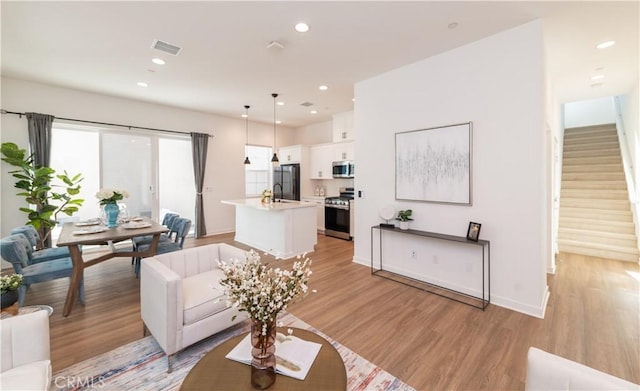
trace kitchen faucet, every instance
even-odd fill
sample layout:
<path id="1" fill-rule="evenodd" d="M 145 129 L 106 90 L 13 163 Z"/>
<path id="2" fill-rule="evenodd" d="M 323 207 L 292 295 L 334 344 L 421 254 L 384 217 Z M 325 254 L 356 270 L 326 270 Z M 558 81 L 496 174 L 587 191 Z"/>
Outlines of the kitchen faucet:
<path id="1" fill-rule="evenodd" d="M 276 186 L 279 186 L 281 191 L 281 195 L 280 200 L 282 200 L 283 196 L 283 187 L 281 183 L 275 183 L 273 187 L 273 192 L 274 200 L 275 202 L 277 198 L 276 195 Z"/>

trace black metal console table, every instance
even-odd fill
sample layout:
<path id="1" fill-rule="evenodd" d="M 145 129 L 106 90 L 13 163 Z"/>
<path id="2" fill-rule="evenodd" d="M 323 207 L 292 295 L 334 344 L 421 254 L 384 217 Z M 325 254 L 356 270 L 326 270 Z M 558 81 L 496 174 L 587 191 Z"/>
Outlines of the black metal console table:
<path id="1" fill-rule="evenodd" d="M 371 274 L 398 282 L 434 294 L 480 309 L 484 311 L 490 302 L 490 242 L 486 240 L 481 240 L 475 241 L 469 240 L 465 237 L 415 230 L 402 230 L 398 228 L 378 225 L 371 227 Z M 389 271 L 384 269 L 383 264 L 383 233 L 384 231 L 442 240 L 450 241 L 468 245 L 480 246 L 482 253 L 482 296 L 480 297 L 461 292 L 445 287 Z M 379 244 L 380 266 L 377 270 L 374 266 L 374 231 L 379 230 Z M 472 299 L 472 302 L 467 301 L 443 294 L 437 291 L 442 290 L 467 298 Z M 402 281 L 402 279 L 419 283 L 413 284 Z M 402 278 L 400 279 L 391 278 L 395 276 Z"/>

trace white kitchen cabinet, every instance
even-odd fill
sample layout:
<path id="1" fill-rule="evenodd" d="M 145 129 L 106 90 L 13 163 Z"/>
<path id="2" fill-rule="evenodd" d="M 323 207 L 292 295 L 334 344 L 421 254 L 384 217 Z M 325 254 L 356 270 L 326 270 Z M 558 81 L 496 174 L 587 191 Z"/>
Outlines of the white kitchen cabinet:
<path id="1" fill-rule="evenodd" d="M 334 144 L 318 144 L 310 147 L 310 158 L 309 169 L 310 167 L 309 175 L 310 179 L 332 179 L 332 163 L 334 160 Z"/>
<path id="2" fill-rule="evenodd" d="M 346 141 L 350 140 L 354 140 L 354 114 L 353 110 L 348 112 L 340 113 L 333 115 L 333 141 L 336 142 Z"/>
<path id="3" fill-rule="evenodd" d="M 296 145 L 290 146 L 280 147 L 278 153 L 280 164 L 293 164 L 302 162 L 303 152 L 303 145 Z"/>
<path id="4" fill-rule="evenodd" d="M 300 199 L 304 202 L 308 202 L 315 203 L 317 207 L 316 209 L 317 213 L 317 231 L 324 234 L 325 228 L 325 212 L 324 214 L 325 197 L 303 197 Z"/>
<path id="5" fill-rule="evenodd" d="M 334 143 L 334 160 L 338 161 L 345 160 L 351 160 L 351 161 L 355 160 L 354 150 L 355 150 L 354 146 L 354 142 L 349 142 Z"/>

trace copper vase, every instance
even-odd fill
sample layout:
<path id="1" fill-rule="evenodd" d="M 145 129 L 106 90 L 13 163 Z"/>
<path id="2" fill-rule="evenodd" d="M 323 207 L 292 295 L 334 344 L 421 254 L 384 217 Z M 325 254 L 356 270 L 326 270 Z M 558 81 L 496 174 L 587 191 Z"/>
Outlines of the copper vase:
<path id="1" fill-rule="evenodd" d="M 252 361 L 251 366 L 251 383 L 254 388 L 262 390 L 267 389 L 275 383 L 276 377 L 276 363 L 275 350 L 276 328 L 276 322 L 265 323 L 251 319 L 251 326 Z"/>

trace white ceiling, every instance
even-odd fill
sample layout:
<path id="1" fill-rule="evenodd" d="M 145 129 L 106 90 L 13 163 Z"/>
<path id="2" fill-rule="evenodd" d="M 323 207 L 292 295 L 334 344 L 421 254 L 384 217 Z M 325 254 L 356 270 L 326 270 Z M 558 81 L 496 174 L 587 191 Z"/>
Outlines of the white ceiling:
<path id="1" fill-rule="evenodd" d="M 554 2 L 414 1 L 294 2 L 272 1 L 185 2 L 181 1 L 101 2 L 1 2 L 1 72 L 5 76 L 236 117 L 244 112 L 243 105 L 251 105 L 250 116 L 253 121 L 273 122 L 273 92 L 279 93 L 285 105 L 277 109 L 279 119 L 286 125 L 294 127 L 329 120 L 333 113 L 351 110 L 354 83 L 539 18 L 544 22 L 547 69 L 560 103 L 627 93 L 638 83 L 638 2 Z M 182 47 L 181 54 L 174 56 L 150 48 L 155 38 Z M 298 21 L 308 22 L 311 30 L 303 35 L 293 30 Z M 595 44 L 610 39 L 618 41 L 614 47 L 597 51 Z M 591 77 L 599 72 L 605 75 L 602 86 L 592 87 Z M 150 62 L 153 57 L 163 58 L 167 65 L 159 66 Z M 266 47 L 273 40 L 282 42 L 284 49 Z M 148 82 L 148 88 L 137 87 L 138 80 Z M 321 84 L 329 85 L 329 91 L 318 91 Z M 300 106 L 304 102 L 313 102 L 312 108 Z M 459 23 L 456 29 L 447 28 L 451 22 Z M 319 114 L 308 114 L 314 107 Z"/>

